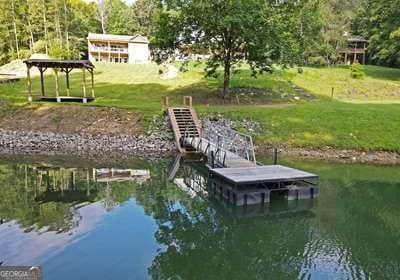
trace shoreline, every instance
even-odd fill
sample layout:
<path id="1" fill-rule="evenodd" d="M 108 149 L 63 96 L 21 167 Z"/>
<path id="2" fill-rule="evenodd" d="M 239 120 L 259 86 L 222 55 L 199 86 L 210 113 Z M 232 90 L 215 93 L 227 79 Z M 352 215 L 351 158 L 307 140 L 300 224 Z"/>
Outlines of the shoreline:
<path id="1" fill-rule="evenodd" d="M 68 134 L 49 132 L 17 131 L 0 129 L 0 154 L 7 155 L 70 156 L 79 157 L 87 159 L 98 159 L 102 158 L 108 160 L 112 158 L 119 159 L 123 159 L 144 158 L 149 156 L 172 155 L 175 151 L 175 144 L 164 136 L 157 133 L 154 133 L 147 136 L 143 135 L 134 136 L 126 135 L 119 135 L 89 134 L 85 133 L 75 134 Z"/>
<path id="2" fill-rule="evenodd" d="M 280 156 L 299 159 L 316 160 L 328 162 L 351 164 L 353 163 L 362 164 L 385 165 L 400 165 L 400 154 L 394 152 L 378 151 L 369 151 L 349 150 L 329 148 L 319 149 L 313 149 L 301 147 L 285 146 L 278 148 Z M 272 149 L 269 145 L 268 147 L 261 147 L 255 150 L 264 154 L 272 154 Z"/>
<path id="3" fill-rule="evenodd" d="M 156 131 L 149 135 L 140 135 L 136 136 L 126 135 L 112 135 L 80 133 L 74 134 L 68 134 L 49 132 L 45 132 L 13 130 L 0 129 L 0 155 L 7 156 L 54 156 L 77 157 L 87 160 L 108 161 L 127 161 L 131 160 L 157 156 L 173 156 L 176 152 L 174 141 L 162 133 Z M 348 163 L 374 164 L 381 165 L 400 165 L 400 154 L 392 152 L 378 151 L 372 151 L 342 150 L 330 148 L 320 149 L 311 149 L 299 147 L 284 146 L 280 146 L 279 151 L 279 156 L 301 159 L 320 160 L 329 162 Z M 257 145 L 256 150 L 259 156 L 271 155 L 271 145 Z"/>

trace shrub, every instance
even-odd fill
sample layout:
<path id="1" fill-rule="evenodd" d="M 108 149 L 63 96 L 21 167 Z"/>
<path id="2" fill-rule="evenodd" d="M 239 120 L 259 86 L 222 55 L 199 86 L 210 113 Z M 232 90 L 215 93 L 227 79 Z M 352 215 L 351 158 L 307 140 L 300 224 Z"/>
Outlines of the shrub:
<path id="1" fill-rule="evenodd" d="M 358 63 L 354 63 L 354 64 L 350 66 L 350 76 L 355 79 L 359 79 L 363 78 L 365 74 L 364 71 L 364 67 Z"/>
<path id="2" fill-rule="evenodd" d="M 18 55 L 19 53 L 19 58 L 23 60 L 28 59 L 31 55 L 31 54 L 30 50 L 26 49 L 20 49 Z M 18 58 L 18 56 L 16 52 L 17 51 L 13 51 L 10 55 L 10 58 L 13 60 Z"/>
<path id="3" fill-rule="evenodd" d="M 328 64 L 325 58 L 321 56 L 317 56 L 313 57 L 309 57 L 308 59 L 308 63 L 310 66 L 319 67 L 327 66 Z"/>
<path id="4" fill-rule="evenodd" d="M 298 66 L 297 71 L 299 74 L 303 74 L 304 71 L 302 67 L 299 67 Z"/>

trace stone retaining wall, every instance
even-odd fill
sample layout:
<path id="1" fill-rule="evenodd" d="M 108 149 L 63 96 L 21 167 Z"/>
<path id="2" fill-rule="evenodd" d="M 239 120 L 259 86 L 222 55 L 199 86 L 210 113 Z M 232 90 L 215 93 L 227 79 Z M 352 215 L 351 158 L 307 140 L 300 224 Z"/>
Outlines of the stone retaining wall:
<path id="1" fill-rule="evenodd" d="M 173 142 L 168 138 L 156 133 L 146 136 L 141 135 L 137 136 L 120 135 L 118 136 L 98 135 L 82 134 L 66 134 L 46 132 L 14 131 L 0 129 L 0 153 L 5 154 L 30 154 L 53 155 L 70 155 L 90 157 L 97 157 L 106 156 L 113 153 L 117 153 L 121 155 L 144 155 L 167 154 L 172 154 L 176 149 Z"/>

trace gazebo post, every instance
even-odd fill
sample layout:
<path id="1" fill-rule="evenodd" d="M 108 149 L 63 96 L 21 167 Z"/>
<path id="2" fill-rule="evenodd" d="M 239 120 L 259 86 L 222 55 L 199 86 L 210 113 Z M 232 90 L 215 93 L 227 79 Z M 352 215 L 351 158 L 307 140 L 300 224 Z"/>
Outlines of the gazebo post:
<path id="1" fill-rule="evenodd" d="M 91 92 L 92 98 L 95 98 L 94 85 L 94 76 L 93 69 L 90 70 L 91 76 Z"/>
<path id="2" fill-rule="evenodd" d="M 27 74 L 28 90 L 28 101 L 31 102 L 32 102 L 32 86 L 31 79 L 30 70 L 31 66 L 29 65 L 27 65 Z"/>
<path id="3" fill-rule="evenodd" d="M 39 67 L 41 82 L 41 95 L 44 96 L 45 96 L 44 82 L 43 75 L 44 71 L 42 67 Z"/>
<path id="4" fill-rule="evenodd" d="M 61 100 L 59 96 L 59 86 L 58 73 L 59 69 L 58 68 L 54 68 L 55 76 L 55 86 L 56 96 L 57 102 L 61 102 Z"/>
<path id="5" fill-rule="evenodd" d="M 66 77 L 66 88 L 67 96 L 70 96 L 70 84 L 69 77 L 70 69 L 68 68 L 65 69 Z"/>
<path id="6" fill-rule="evenodd" d="M 83 103 L 87 103 L 86 92 L 86 79 L 85 68 L 82 68 L 82 81 L 83 97 Z"/>

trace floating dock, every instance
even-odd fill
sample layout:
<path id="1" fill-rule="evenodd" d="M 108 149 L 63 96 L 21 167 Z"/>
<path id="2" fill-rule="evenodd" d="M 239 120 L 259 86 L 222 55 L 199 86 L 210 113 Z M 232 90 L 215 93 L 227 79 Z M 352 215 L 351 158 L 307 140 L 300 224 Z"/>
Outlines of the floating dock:
<path id="1" fill-rule="evenodd" d="M 167 109 L 168 114 L 175 137 L 177 148 L 182 153 L 195 153 L 203 155 L 207 160 L 210 171 L 208 184 L 210 193 L 224 198 L 235 205 L 240 206 L 270 203 L 271 197 L 277 194 L 289 200 L 314 199 L 318 194 L 318 189 L 313 181 L 319 177 L 315 174 L 280 165 L 263 166 L 258 164 L 255 157 L 253 142 L 251 136 L 243 134 L 233 130 L 220 135 L 216 134 L 212 128 L 206 128 L 201 125 L 193 108 L 191 97 L 184 97 L 185 108 L 168 107 L 168 99 L 164 99 L 164 105 Z"/>
<path id="2" fill-rule="evenodd" d="M 317 197 L 318 193 L 318 189 L 312 181 L 319 177 L 315 174 L 279 165 L 271 165 L 269 166 L 261 166 L 234 168 L 218 168 L 210 169 L 210 186 L 211 190 L 214 194 L 218 194 L 233 204 L 239 206 L 270 203 L 271 195 L 280 194 L 288 200 L 292 200 L 311 199 Z"/>
<path id="3" fill-rule="evenodd" d="M 256 166 L 252 167 L 232 168 L 217 168 L 211 169 L 211 172 L 216 175 L 223 178 L 228 181 L 235 185 L 261 184 L 268 183 L 279 183 L 296 181 L 301 180 L 313 179 L 317 179 L 319 177 L 317 175 L 292 168 L 279 165 L 271 165 L 267 166 Z"/>

